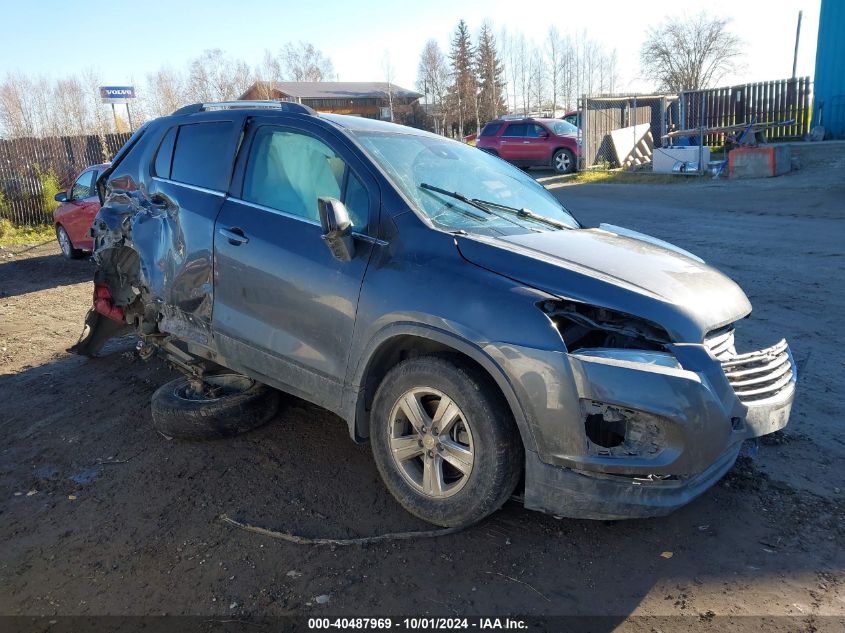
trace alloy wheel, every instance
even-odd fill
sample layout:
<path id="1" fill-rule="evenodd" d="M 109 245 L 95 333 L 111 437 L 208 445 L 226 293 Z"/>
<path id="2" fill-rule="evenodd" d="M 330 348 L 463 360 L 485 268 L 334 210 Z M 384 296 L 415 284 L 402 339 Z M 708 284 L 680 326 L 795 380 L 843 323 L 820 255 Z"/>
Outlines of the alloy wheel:
<path id="1" fill-rule="evenodd" d="M 406 391 L 393 406 L 388 422 L 388 436 L 390 453 L 402 477 L 419 492 L 432 498 L 447 498 L 459 492 L 466 484 L 473 470 L 475 454 L 471 425 L 457 404 L 443 392 L 429 387 L 420 387 Z"/>
<path id="2" fill-rule="evenodd" d="M 569 154 L 564 151 L 560 151 L 555 157 L 555 167 L 556 171 L 563 173 L 569 171 L 571 164 L 571 160 Z"/>
<path id="3" fill-rule="evenodd" d="M 65 257 L 71 257 L 73 248 L 68 235 L 65 229 L 60 226 L 57 230 L 57 237 L 61 250 Z"/>

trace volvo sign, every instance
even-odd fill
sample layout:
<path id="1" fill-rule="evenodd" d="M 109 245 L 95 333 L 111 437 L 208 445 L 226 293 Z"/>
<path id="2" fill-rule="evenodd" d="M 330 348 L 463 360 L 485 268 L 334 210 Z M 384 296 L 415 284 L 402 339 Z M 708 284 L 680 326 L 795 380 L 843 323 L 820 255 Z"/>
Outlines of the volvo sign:
<path id="1" fill-rule="evenodd" d="M 101 100 L 103 103 L 112 104 L 127 104 L 129 100 L 135 98 L 135 93 L 134 86 L 100 86 L 99 88 Z"/>

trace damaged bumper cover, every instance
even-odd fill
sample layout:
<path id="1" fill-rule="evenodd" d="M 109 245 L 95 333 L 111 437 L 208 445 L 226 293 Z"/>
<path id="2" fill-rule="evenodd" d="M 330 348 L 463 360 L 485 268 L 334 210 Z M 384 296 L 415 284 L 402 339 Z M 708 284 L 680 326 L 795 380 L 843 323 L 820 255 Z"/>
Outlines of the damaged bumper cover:
<path id="1" fill-rule="evenodd" d="M 797 373 L 793 357 L 785 340 L 765 350 L 741 354 L 734 352 L 732 330 L 729 345 L 717 347 L 709 340 L 702 345 L 683 344 L 671 345 L 665 359 L 636 358 L 636 354 L 591 354 L 592 350 L 558 355 L 535 351 L 535 359 L 545 367 L 548 378 L 557 364 L 562 376 L 570 372 L 575 392 L 567 395 L 579 398 L 580 411 L 567 414 L 551 405 L 537 415 L 538 452 L 526 451 L 525 507 L 561 516 L 598 519 L 636 518 L 664 515 L 691 501 L 712 486 L 733 466 L 743 441 L 780 430 L 787 424 L 795 392 Z M 558 428 L 555 436 L 541 432 L 551 426 Z"/>

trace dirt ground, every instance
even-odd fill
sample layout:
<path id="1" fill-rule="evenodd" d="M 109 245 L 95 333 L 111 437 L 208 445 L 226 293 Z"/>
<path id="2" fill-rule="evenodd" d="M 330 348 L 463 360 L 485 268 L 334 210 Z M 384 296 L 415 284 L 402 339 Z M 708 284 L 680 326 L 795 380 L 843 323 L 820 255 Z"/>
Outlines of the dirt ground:
<path id="1" fill-rule="evenodd" d="M 609 185 L 558 186 L 552 190 L 586 223 L 610 222 L 647 232 L 692 250 L 740 282 L 755 310 L 739 331 L 740 347 L 761 347 L 787 336 L 800 367 L 799 390 L 789 427 L 746 451 L 729 475 L 701 498 L 667 518 L 621 522 L 568 520 L 526 511 L 513 501 L 482 524 L 452 536 L 347 547 L 297 545 L 238 530 L 218 520 L 221 513 L 258 525 L 308 536 L 345 538 L 427 527 L 405 513 L 381 484 L 367 446 L 353 445 L 340 419 L 290 396 L 268 426 L 230 441 L 171 442 L 152 431 L 149 395 L 172 374 L 163 364 L 139 360 L 130 337 L 110 342 L 99 359 L 83 359 L 64 352 L 77 338 L 91 296 L 91 262 L 62 260 L 54 243 L 16 254 L 0 251 L 0 614 L 45 616 L 195 614 L 240 620 L 269 615 L 609 615 L 591 630 L 704 630 L 841 631 L 845 620 L 843 417 L 845 332 L 845 185 L 839 175 L 821 186 L 800 177 L 752 183 L 649 186 Z"/>

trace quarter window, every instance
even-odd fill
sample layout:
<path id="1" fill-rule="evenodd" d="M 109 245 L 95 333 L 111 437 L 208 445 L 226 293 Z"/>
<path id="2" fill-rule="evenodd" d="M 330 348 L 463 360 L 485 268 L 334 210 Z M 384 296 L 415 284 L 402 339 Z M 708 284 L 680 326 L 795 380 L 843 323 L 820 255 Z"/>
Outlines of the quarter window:
<path id="1" fill-rule="evenodd" d="M 164 178 L 170 178 L 172 160 L 177 128 L 175 127 L 169 130 L 163 139 L 157 151 L 154 166 L 154 175 Z"/>
<path id="2" fill-rule="evenodd" d="M 498 132 L 502 125 L 501 123 L 489 123 L 481 130 L 481 136 L 484 137 L 495 136 L 497 132 Z"/>
<path id="3" fill-rule="evenodd" d="M 313 137 L 264 125 L 256 133 L 246 170 L 242 196 L 244 200 L 314 221 L 319 221 L 318 197 L 333 197 L 345 202 L 355 229 L 362 232 L 366 227 L 369 205 L 369 200 L 365 189 L 358 178 L 348 169 L 345 163 L 328 145 Z"/>
<path id="4" fill-rule="evenodd" d="M 232 149 L 230 141 L 232 134 L 232 123 L 226 121 L 192 124 L 180 126 L 176 140 L 170 173 L 170 178 L 175 181 L 220 191 L 228 188 Z"/>

